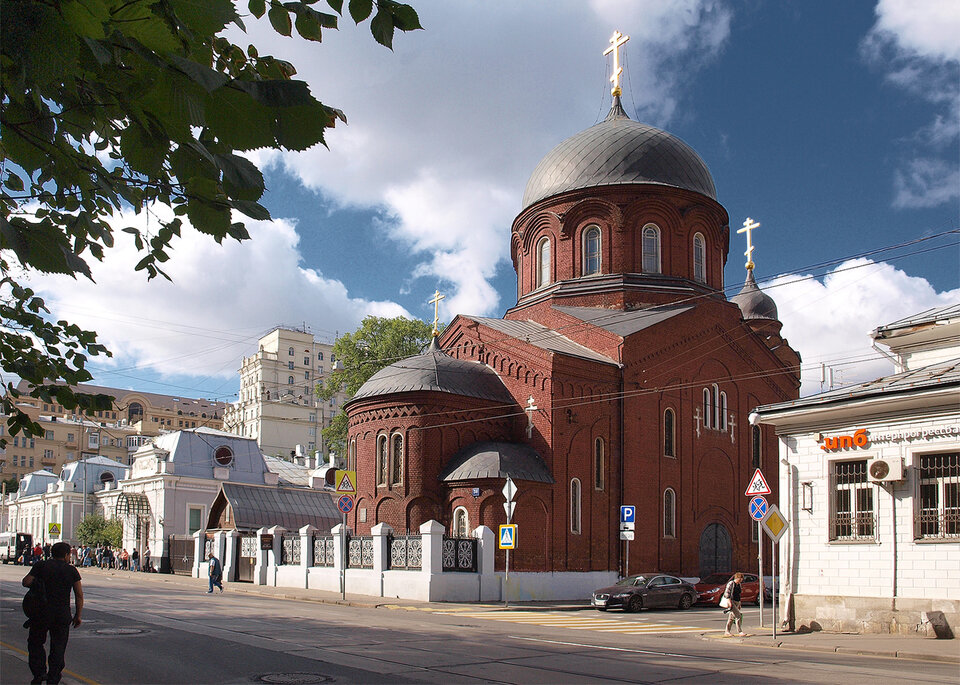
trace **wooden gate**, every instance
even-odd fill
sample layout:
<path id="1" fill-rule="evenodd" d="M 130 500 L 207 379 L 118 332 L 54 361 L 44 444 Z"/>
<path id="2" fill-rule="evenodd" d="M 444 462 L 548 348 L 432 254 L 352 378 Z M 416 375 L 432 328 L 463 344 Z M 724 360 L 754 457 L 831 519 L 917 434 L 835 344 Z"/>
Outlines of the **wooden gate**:
<path id="1" fill-rule="evenodd" d="M 236 567 L 237 571 L 236 578 L 237 582 L 253 582 L 254 578 L 254 569 L 259 551 L 259 541 L 257 535 L 245 535 L 240 537 L 239 542 L 236 548 Z"/>
<path id="2" fill-rule="evenodd" d="M 195 555 L 195 539 L 191 536 L 180 536 L 170 535 L 168 541 L 168 559 L 170 572 L 181 575 L 192 575 Z"/>
<path id="3" fill-rule="evenodd" d="M 732 563 L 732 548 L 730 536 L 725 526 L 719 523 L 714 523 L 708 525 L 703 531 L 700 539 L 699 550 L 700 572 L 702 577 L 717 572 L 729 572 L 733 570 Z"/>

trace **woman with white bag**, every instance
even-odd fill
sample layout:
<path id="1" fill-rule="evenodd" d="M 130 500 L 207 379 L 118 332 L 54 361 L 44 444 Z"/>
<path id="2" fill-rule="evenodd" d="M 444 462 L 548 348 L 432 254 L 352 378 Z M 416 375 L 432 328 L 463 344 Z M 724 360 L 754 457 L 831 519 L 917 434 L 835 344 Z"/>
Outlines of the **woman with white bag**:
<path id="1" fill-rule="evenodd" d="M 727 584 L 720 602 L 720 606 L 729 610 L 724 636 L 727 637 L 734 636 L 731 632 L 734 622 L 736 623 L 737 631 L 736 635 L 742 637 L 747 635 L 742 630 L 741 591 L 741 586 L 744 576 L 742 572 L 737 572 Z"/>

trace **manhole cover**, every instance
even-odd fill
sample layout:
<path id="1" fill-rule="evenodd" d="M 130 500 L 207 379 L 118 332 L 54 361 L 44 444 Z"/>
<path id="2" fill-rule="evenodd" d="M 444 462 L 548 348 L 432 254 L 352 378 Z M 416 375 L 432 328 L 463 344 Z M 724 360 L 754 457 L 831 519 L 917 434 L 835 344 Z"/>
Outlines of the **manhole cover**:
<path id="1" fill-rule="evenodd" d="M 142 634 L 148 631 L 145 630 L 129 627 L 120 627 L 116 628 L 104 628 L 96 630 L 96 634 L 105 635 L 129 635 Z"/>
<path id="2" fill-rule="evenodd" d="M 322 674 L 310 673 L 271 673 L 262 675 L 257 678 L 256 682 L 268 683 L 278 685 L 311 685 L 311 684 L 328 682 L 331 678 Z"/>

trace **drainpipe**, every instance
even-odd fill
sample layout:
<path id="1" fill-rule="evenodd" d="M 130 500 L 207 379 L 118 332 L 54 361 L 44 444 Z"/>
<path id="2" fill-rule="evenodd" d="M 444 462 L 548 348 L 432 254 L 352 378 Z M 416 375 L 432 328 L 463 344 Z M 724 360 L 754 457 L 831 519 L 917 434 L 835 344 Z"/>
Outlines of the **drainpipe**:
<path id="1" fill-rule="evenodd" d="M 793 609 L 792 564 L 795 527 L 797 523 L 793 508 L 795 498 L 793 487 L 792 468 L 788 459 L 783 458 L 779 461 L 786 469 L 786 498 L 785 507 L 789 517 L 793 519 L 793 524 L 789 526 L 786 534 L 788 541 L 785 554 L 782 544 L 780 550 L 786 561 L 780 574 L 781 588 L 785 588 L 785 596 L 781 608 L 781 614 L 783 618 L 779 625 L 792 628 L 794 620 Z M 779 565 L 779 559 L 773 559 L 772 562 Z M 774 622 L 779 619 L 774 615 Z"/>
<path id="2" fill-rule="evenodd" d="M 891 361 L 894 365 L 896 373 L 900 373 L 905 370 L 903 365 L 898 358 L 892 355 L 877 345 L 876 341 L 873 341 L 871 347 L 882 356 Z"/>
<path id="3" fill-rule="evenodd" d="M 620 408 L 619 415 L 619 450 L 620 454 L 619 465 L 619 497 L 620 505 L 624 505 L 625 490 L 624 485 L 625 459 L 625 438 L 624 434 L 626 401 L 625 394 L 625 382 L 624 365 L 622 359 L 623 341 L 618 347 L 618 356 L 620 360 L 619 397 Z M 617 538 L 620 576 L 624 575 L 627 561 L 623 556 L 624 545 L 620 543 L 618 531 Z M 619 532 L 619 512 L 616 517 L 618 522 L 617 528 Z"/>

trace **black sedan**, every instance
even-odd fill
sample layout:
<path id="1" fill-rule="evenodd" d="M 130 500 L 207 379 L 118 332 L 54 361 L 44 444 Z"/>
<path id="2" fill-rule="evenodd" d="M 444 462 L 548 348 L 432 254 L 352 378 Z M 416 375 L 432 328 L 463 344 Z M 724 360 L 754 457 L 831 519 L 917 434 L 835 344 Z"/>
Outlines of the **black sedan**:
<path id="1" fill-rule="evenodd" d="M 645 608 L 672 608 L 689 609 L 699 597 L 694 586 L 674 576 L 656 573 L 633 575 L 620 580 L 616 585 L 596 590 L 592 595 L 591 603 L 598 611 L 605 611 L 610 608 L 621 608 L 627 612 L 635 612 Z"/>

